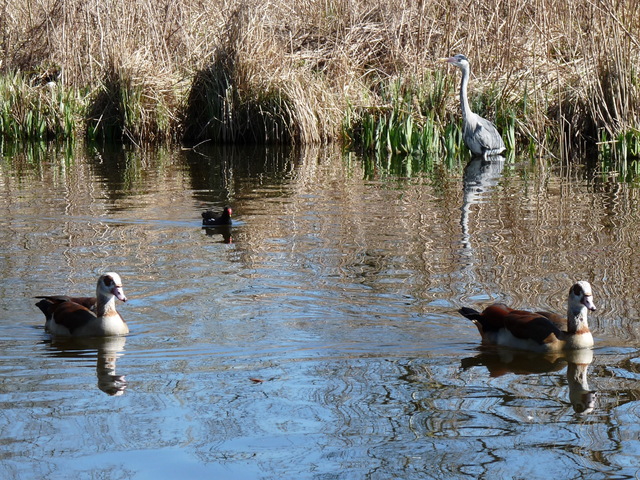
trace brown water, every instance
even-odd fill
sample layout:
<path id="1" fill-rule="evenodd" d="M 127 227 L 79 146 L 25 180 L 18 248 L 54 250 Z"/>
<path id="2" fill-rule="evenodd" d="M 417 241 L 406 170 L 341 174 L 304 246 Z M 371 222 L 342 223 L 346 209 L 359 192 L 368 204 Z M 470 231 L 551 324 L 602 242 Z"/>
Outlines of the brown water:
<path id="1" fill-rule="evenodd" d="M 637 253 L 640 191 L 631 185 L 580 167 L 511 162 L 422 173 L 417 162 L 381 164 L 324 150 L 109 151 L 5 153 L 0 166 L 1 214 L 0 353 L 0 479 L 166 479 L 183 478 L 276 479 L 559 478 L 633 478 L 640 475 L 639 257 Z M 597 344 L 591 356 L 562 358 L 480 352 L 477 330 L 455 310 L 499 300 L 518 306 L 564 311 L 568 288 L 578 278 L 592 281 L 598 311 L 590 317 Z M 109 270 L 121 273 L 129 301 L 118 306 L 133 332 L 125 339 L 53 342 L 43 330 L 43 318 L 31 297 L 41 294 L 92 294 L 98 273 Z M 200 229 L 200 211 L 232 205 L 235 223 L 230 232 Z"/>

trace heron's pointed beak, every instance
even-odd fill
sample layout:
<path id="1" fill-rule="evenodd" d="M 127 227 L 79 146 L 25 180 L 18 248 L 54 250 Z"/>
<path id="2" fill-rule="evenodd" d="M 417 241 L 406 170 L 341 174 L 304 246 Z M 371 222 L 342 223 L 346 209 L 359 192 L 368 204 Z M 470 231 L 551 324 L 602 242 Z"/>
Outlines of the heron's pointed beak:
<path id="1" fill-rule="evenodd" d="M 445 62 L 450 62 L 451 58 L 452 57 L 442 57 L 444 58 L 439 58 L 438 61 Z"/>

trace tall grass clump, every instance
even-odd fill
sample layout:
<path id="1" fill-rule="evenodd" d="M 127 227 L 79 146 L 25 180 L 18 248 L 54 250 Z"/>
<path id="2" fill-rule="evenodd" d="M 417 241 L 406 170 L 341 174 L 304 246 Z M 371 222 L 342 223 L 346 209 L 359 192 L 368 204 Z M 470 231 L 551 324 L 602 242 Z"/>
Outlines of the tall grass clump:
<path id="1" fill-rule="evenodd" d="M 252 85 L 244 83 L 240 73 L 234 68 L 233 59 L 226 56 L 219 56 L 210 66 L 197 72 L 190 91 L 185 112 L 185 133 L 184 137 L 187 142 L 195 142 L 212 141 L 218 143 L 289 143 L 300 137 L 292 117 L 292 103 L 286 92 L 273 85 Z"/>
<path id="2" fill-rule="evenodd" d="M 274 24 L 285 15 L 292 15 L 289 6 L 283 5 L 285 12 L 275 13 L 279 8 L 266 2 L 238 2 L 227 19 L 218 42 L 214 48 L 211 61 L 195 72 L 184 115 L 185 140 L 193 142 L 206 141 L 233 143 L 315 143 L 326 141 L 334 136 L 337 112 L 328 110 L 336 100 L 327 94 L 330 90 L 322 76 L 314 76 L 311 66 L 291 54 L 290 37 L 274 31 L 283 28 Z"/>
<path id="3" fill-rule="evenodd" d="M 179 130 L 177 113 L 179 102 L 177 87 L 157 83 L 157 77 L 148 75 L 149 69 L 141 69 L 139 65 L 127 67 L 118 67 L 113 63 L 105 73 L 91 97 L 86 116 L 86 134 L 88 139 L 92 140 L 140 143 L 157 142 L 166 142 L 176 138 Z"/>
<path id="4" fill-rule="evenodd" d="M 65 88 L 54 81 L 42 83 L 37 79 L 19 72 L 0 74 L 0 136 L 5 139 L 26 140 L 73 140 L 81 123 L 85 106 L 85 99 L 77 90 Z"/>
<path id="5" fill-rule="evenodd" d="M 384 155 L 440 156 L 444 153 L 458 152 L 463 140 L 455 135 L 455 129 L 449 128 L 445 109 L 446 97 L 452 92 L 441 72 L 418 79 L 391 78 L 380 83 L 373 91 L 377 97 L 373 106 L 350 107 L 343 123 L 343 134 L 348 143 L 357 146 L 364 151 Z"/>

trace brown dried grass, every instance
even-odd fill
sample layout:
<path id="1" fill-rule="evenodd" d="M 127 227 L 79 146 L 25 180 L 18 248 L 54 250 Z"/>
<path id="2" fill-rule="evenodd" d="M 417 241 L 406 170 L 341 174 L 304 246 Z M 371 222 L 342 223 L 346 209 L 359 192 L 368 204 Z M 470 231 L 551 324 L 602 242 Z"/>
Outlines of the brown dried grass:
<path id="1" fill-rule="evenodd" d="M 472 95 L 487 90 L 497 91 L 496 105 L 511 106 L 517 112 L 519 137 L 543 142 L 551 130 L 573 143 L 598 140 L 601 130 L 612 135 L 640 125 L 640 97 L 637 67 L 640 63 L 640 20 L 634 0 L 492 0 L 485 2 L 461 2 L 450 0 L 211 0 L 6 0 L 0 8 L 0 69 L 29 72 L 36 76 L 55 71 L 63 85 L 100 91 L 114 75 L 140 91 L 147 105 L 140 116 L 151 125 L 134 133 L 138 136 L 162 137 L 159 128 L 174 130 L 163 137 L 174 138 L 183 128 L 194 140 L 213 136 L 208 127 L 217 123 L 218 140 L 251 141 L 322 142 L 340 138 L 340 126 L 349 108 L 380 106 L 379 86 L 399 78 L 420 82 L 442 67 L 433 61 L 439 57 L 462 52 L 470 58 L 473 70 Z M 447 110 L 455 116 L 457 75 L 453 71 Z M 218 106 L 204 116 L 198 110 L 205 100 Z M 170 121 L 158 121 L 156 102 Z M 200 88 L 204 84 L 214 84 L 213 90 Z"/>

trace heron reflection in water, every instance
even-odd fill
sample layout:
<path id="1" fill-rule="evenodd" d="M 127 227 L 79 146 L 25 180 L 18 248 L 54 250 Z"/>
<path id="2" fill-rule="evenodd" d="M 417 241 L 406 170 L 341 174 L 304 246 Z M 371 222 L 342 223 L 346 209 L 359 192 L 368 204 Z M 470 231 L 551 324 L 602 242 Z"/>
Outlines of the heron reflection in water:
<path id="1" fill-rule="evenodd" d="M 471 255 L 471 233 L 469 225 L 469 219 L 472 206 L 489 203 L 489 197 L 490 193 L 498 184 L 502 176 L 505 161 L 504 157 L 498 155 L 493 156 L 481 157 L 475 157 L 465 166 L 463 176 L 463 201 L 461 209 L 461 213 L 462 243 L 464 255 L 467 256 Z"/>
<path id="2" fill-rule="evenodd" d="M 486 158 L 487 156 L 500 154 L 506 150 L 503 140 L 493 123 L 471 111 L 468 100 L 467 90 L 470 73 L 470 66 L 467 57 L 461 54 L 446 58 L 442 58 L 441 61 L 445 61 L 459 68 L 462 73 L 462 78 L 460 88 L 460 99 L 463 121 L 463 139 L 465 144 L 474 156 L 481 156 Z"/>

